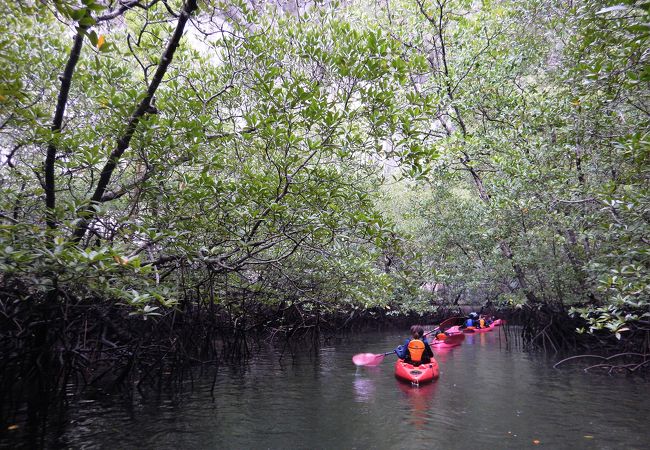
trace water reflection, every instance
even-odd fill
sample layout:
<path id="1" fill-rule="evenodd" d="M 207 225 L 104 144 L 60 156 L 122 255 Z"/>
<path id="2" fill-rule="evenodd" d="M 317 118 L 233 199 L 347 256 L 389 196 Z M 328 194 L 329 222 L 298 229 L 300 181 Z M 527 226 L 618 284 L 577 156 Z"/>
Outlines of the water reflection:
<path id="1" fill-rule="evenodd" d="M 396 381 L 396 386 L 402 393 L 404 398 L 406 398 L 410 406 L 409 423 L 418 430 L 424 429 L 426 424 L 430 421 L 431 416 L 430 413 L 432 409 L 433 400 L 436 390 L 437 382 L 430 383 L 418 386 L 414 386 L 400 381 Z"/>
<path id="2" fill-rule="evenodd" d="M 450 354 L 454 352 L 454 350 L 458 348 L 459 347 L 439 347 L 437 346 L 433 348 L 433 350 L 435 359 L 437 360 L 439 364 L 441 363 L 445 363 L 447 360 Z M 441 369 L 442 371 L 442 367 L 441 365 Z"/>
<path id="3" fill-rule="evenodd" d="M 163 389 L 159 396 L 139 397 L 118 400 L 102 397 L 71 398 L 67 409 L 47 415 L 48 430 L 30 429 L 27 414 L 10 423 L 19 426 L 10 436 L 0 430 L 0 448 L 27 448 L 214 449 L 276 449 L 299 448 L 336 449 L 468 449 L 480 446 L 487 449 L 512 449 L 531 448 L 538 439 L 545 448 L 645 449 L 650 441 L 648 390 L 648 379 L 587 376 L 581 373 L 553 370 L 551 361 L 538 354 L 525 353 L 501 346 L 498 332 L 469 334 L 460 347 L 433 349 L 442 371 L 437 381 L 416 388 L 394 378 L 394 356 L 389 356 L 376 368 L 356 367 L 350 361 L 352 355 L 363 351 L 380 352 L 403 340 L 404 334 L 388 333 L 362 334 L 323 349 L 320 354 L 281 358 L 280 352 L 263 352 L 243 367 L 223 367 L 215 374 L 197 375 L 181 394 Z M 44 414 L 35 403 L 33 410 Z"/>
<path id="4" fill-rule="evenodd" d="M 373 399 L 374 399 L 376 388 L 374 380 L 367 378 L 363 378 L 361 374 L 357 373 L 354 382 L 354 388 L 356 396 L 356 401 L 362 403 L 366 403 Z"/>

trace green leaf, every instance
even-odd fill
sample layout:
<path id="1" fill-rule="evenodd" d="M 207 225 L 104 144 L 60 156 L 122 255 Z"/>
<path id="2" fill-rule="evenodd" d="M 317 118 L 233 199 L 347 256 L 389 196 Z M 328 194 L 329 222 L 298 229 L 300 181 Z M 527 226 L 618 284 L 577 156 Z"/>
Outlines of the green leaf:
<path id="1" fill-rule="evenodd" d="M 86 15 L 78 21 L 79 25 L 88 28 L 92 26 L 96 23 L 96 20 L 91 16 L 90 15 Z"/>
<path id="2" fill-rule="evenodd" d="M 90 41 L 93 46 L 97 46 L 98 38 L 98 37 L 95 31 L 94 30 L 87 34 Z"/>

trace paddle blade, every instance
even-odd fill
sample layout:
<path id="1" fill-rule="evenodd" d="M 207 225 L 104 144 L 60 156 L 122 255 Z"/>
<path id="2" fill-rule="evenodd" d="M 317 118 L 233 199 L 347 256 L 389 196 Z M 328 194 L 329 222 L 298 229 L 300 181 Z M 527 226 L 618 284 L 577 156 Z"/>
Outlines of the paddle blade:
<path id="1" fill-rule="evenodd" d="M 360 354 L 355 354 L 352 358 L 353 363 L 357 366 L 376 366 L 382 362 L 384 358 L 384 354 L 362 353 Z"/>
<path id="2" fill-rule="evenodd" d="M 465 322 L 465 318 L 461 317 L 453 317 L 448 319 L 447 319 L 440 323 L 439 327 L 441 331 L 445 331 L 451 327 L 461 325 Z"/>

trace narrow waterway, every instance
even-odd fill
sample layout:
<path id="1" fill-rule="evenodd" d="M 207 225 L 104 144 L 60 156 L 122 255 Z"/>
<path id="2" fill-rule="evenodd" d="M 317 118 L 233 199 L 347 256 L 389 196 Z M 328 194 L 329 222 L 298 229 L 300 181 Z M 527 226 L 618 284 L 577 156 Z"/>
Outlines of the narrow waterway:
<path id="1" fill-rule="evenodd" d="M 396 381 L 393 372 L 394 357 L 389 355 L 379 367 L 358 369 L 351 362 L 352 355 L 361 352 L 382 352 L 392 350 L 406 335 L 406 330 L 402 333 L 380 333 L 364 334 L 322 347 L 318 353 L 279 357 L 276 351 L 263 352 L 245 366 L 219 369 L 216 378 L 209 374 L 186 385 L 183 394 L 140 397 L 128 401 L 104 396 L 72 400 L 67 407 L 50 418 L 44 433 L 20 422 L 10 431 L 3 430 L 1 444 L 6 448 L 209 449 L 420 449 L 514 449 L 543 447 L 554 449 L 647 449 L 650 445 L 650 381 L 640 377 L 610 376 L 583 373 L 578 370 L 557 370 L 552 368 L 554 359 L 507 347 L 498 332 L 469 335 L 461 346 L 436 354 L 441 370 L 439 381 L 418 388 Z"/>

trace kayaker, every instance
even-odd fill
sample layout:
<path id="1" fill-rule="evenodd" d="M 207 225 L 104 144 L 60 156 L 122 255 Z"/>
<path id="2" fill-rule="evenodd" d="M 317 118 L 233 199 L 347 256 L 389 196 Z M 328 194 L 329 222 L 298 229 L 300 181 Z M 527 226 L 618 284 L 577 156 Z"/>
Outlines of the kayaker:
<path id="1" fill-rule="evenodd" d="M 484 328 L 486 327 L 486 323 L 485 318 L 482 314 L 479 319 L 478 327 L 480 328 Z"/>
<path id="2" fill-rule="evenodd" d="M 474 327 L 478 325 L 478 314 L 475 312 L 471 312 L 468 317 L 468 318 L 465 323 L 465 327 Z"/>
<path id="3" fill-rule="evenodd" d="M 418 325 L 413 325 L 410 329 L 411 337 L 406 340 L 404 346 L 406 348 L 405 361 L 417 366 L 422 363 L 429 363 L 434 355 L 432 350 L 424 334 L 424 330 L 422 326 Z"/>

